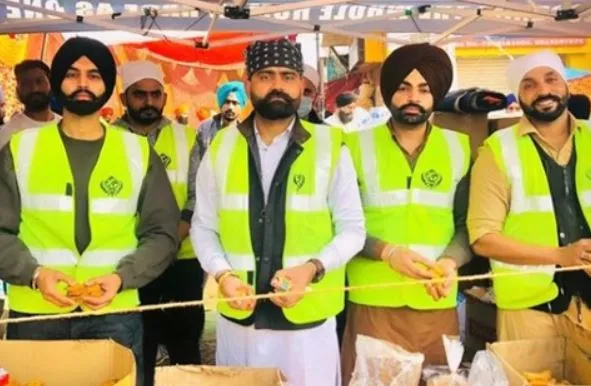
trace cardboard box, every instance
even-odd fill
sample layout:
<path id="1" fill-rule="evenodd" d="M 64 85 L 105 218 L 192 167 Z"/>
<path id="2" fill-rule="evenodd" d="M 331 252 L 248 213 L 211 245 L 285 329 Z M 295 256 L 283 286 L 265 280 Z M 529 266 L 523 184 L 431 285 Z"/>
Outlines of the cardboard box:
<path id="1" fill-rule="evenodd" d="M 475 287 L 464 292 L 466 299 L 466 319 L 465 360 L 471 360 L 477 351 L 486 349 L 486 344 L 497 341 L 496 329 L 497 309 L 495 304 L 489 301 L 486 295 L 486 288 Z"/>
<path id="2" fill-rule="evenodd" d="M 244 386 L 286 386 L 285 379 L 279 369 L 267 369 L 232 367 L 210 366 L 167 366 L 165 367 L 157 367 L 155 385 L 160 386 L 233 386 L 237 385 Z"/>
<path id="3" fill-rule="evenodd" d="M 552 339 L 524 340 L 492 343 L 488 347 L 499 359 L 508 378 L 510 386 L 527 386 L 527 380 L 521 375 L 523 371 L 534 372 L 541 372 L 547 370 L 551 370 L 554 377 L 560 380 L 567 380 L 574 385 L 585 386 L 591 386 L 591 357 L 578 346 L 575 341 L 563 338 L 554 338 Z"/>
<path id="4" fill-rule="evenodd" d="M 128 349 L 112 341 L 106 340 L 72 341 L 0 341 L 0 367 L 5 369 L 13 380 L 23 383 L 41 381 L 43 386 L 101 386 L 110 381 L 117 381 L 116 386 L 135 386 L 135 375 L 136 371 L 133 353 Z"/>

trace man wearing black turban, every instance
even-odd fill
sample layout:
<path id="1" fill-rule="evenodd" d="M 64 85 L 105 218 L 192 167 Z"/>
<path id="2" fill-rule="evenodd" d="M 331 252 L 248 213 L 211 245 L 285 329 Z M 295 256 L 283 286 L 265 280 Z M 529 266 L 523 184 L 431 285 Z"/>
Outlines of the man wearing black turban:
<path id="1" fill-rule="evenodd" d="M 355 340 L 359 333 L 394 343 L 411 352 L 424 353 L 426 364 L 446 364 L 441 335 L 458 335 L 456 307 L 457 285 L 450 280 L 457 274 L 457 268 L 471 257 L 464 223 L 467 206 L 467 174 L 470 161 L 468 136 L 432 125 L 429 121 L 433 108 L 449 90 L 452 82 L 452 65 L 444 50 L 428 44 L 413 44 L 396 49 L 385 61 L 382 68 L 380 85 L 384 100 L 392 115 L 389 121 L 348 135 L 346 141 L 351 150 L 359 179 L 368 235 L 363 251 L 348 264 L 347 275 L 351 286 L 369 286 L 384 283 L 401 283 L 407 285 L 364 291 L 352 291 L 349 296 L 350 303 L 342 350 L 342 364 L 344 384 L 349 384 L 355 364 Z M 423 285 L 411 283 L 415 280 L 431 279 L 443 276 L 447 281 Z"/>
<path id="2" fill-rule="evenodd" d="M 62 121 L 36 129 L 31 129 L 15 134 L 0 154 L 0 276 L 11 284 L 8 296 L 10 304 L 10 318 L 18 318 L 39 314 L 60 314 L 79 311 L 98 310 L 106 312 L 135 307 L 139 302 L 137 290 L 159 276 L 173 259 L 178 245 L 177 231 L 179 212 L 164 168 L 159 158 L 144 138 L 126 131 L 104 126 L 99 119 L 100 109 L 111 96 L 115 83 L 115 67 L 113 58 L 107 47 L 97 41 L 84 38 L 74 38 L 67 41 L 57 53 L 53 62 L 51 81 L 54 92 L 64 108 Z M 143 385 L 142 322 L 140 313 L 127 313 L 59 320 L 11 324 L 7 331 L 8 339 L 51 340 L 111 339 L 131 349 L 135 355 L 137 371 L 137 385 Z"/>

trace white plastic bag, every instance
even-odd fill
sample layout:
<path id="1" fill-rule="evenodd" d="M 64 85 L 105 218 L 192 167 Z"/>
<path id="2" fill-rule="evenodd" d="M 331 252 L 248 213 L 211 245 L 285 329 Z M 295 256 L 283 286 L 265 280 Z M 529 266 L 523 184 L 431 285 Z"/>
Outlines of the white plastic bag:
<path id="1" fill-rule="evenodd" d="M 459 337 L 451 337 L 443 335 L 442 337 L 447 361 L 447 367 L 443 366 L 429 366 L 423 370 L 423 379 L 427 382 L 427 386 L 468 386 L 468 381 L 466 375 L 460 371 L 460 366 L 464 352 L 464 347 Z"/>
<path id="2" fill-rule="evenodd" d="M 509 386 L 509 383 L 505 373 L 501 365 L 493 354 L 487 351 L 478 351 L 475 356 L 473 361 L 469 376 L 469 386 Z"/>
<path id="3" fill-rule="evenodd" d="M 415 386 L 419 384 L 421 376 L 421 370 L 425 355 L 417 353 L 410 353 L 393 343 L 362 335 L 357 335 L 356 344 L 356 351 L 357 355 L 355 364 L 355 368 L 349 386 Z"/>

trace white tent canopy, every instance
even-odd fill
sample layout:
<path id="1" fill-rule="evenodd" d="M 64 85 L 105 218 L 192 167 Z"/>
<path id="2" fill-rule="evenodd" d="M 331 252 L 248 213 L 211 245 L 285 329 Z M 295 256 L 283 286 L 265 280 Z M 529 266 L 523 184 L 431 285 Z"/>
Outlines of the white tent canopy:
<path id="1" fill-rule="evenodd" d="M 153 0 L 149 3 L 138 3 L 133 0 L 95 0 L 87 1 L 65 0 L 0 0 L 0 34 L 17 33 L 94 31 L 119 30 L 151 36 L 162 37 L 164 30 L 205 32 L 206 38 L 213 31 L 234 31 L 263 32 L 270 37 L 297 33 L 322 32 L 346 35 L 354 37 L 386 39 L 398 43 L 406 43 L 404 39 L 382 36 L 374 33 L 420 33 L 424 36 L 435 35 L 428 38 L 431 42 L 441 44 L 464 39 L 491 36 L 528 36 L 591 37 L 591 0 L 583 1 L 515 0 L 464 0 L 457 1 L 433 0 L 420 3 L 416 1 L 358 0 L 351 1 L 317 0 L 284 1 L 280 0 L 257 0 L 253 3 L 246 0 Z M 241 40 L 213 41 L 211 47 L 235 43 Z"/>

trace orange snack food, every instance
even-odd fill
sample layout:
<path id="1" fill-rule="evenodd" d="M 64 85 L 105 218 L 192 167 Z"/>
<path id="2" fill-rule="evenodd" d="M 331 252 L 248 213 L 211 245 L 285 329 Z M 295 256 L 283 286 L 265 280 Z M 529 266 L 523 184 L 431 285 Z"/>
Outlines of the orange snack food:
<path id="1" fill-rule="evenodd" d="M 104 292 L 100 285 L 96 284 L 89 286 L 82 284 L 77 283 L 77 284 L 68 287 L 67 296 L 72 299 L 78 301 L 82 299 L 80 298 L 87 297 L 98 297 L 102 296 Z"/>
<path id="2" fill-rule="evenodd" d="M 441 278 L 445 276 L 445 272 L 438 266 L 435 266 L 432 268 L 429 267 L 424 264 L 420 263 L 416 263 L 419 267 L 431 272 L 434 273 L 435 277 L 437 278 Z"/>

